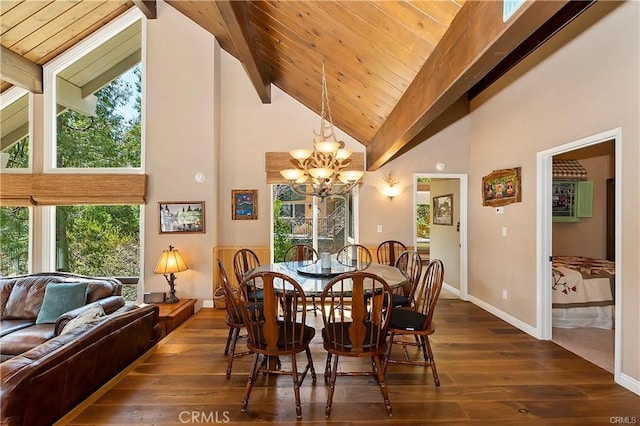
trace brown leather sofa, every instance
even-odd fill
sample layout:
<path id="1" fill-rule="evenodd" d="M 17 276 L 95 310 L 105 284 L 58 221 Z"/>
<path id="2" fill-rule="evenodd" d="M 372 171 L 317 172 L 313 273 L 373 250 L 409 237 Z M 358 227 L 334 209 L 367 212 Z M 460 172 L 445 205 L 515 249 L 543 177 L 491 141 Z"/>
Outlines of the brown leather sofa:
<path id="1" fill-rule="evenodd" d="M 3 361 L 26 351 L 56 336 L 70 319 L 82 312 L 85 307 L 79 307 L 59 317 L 55 323 L 36 324 L 36 320 L 41 309 L 47 286 L 59 283 L 87 283 L 85 306 L 97 301 L 101 304 L 106 314 L 111 313 L 124 306 L 125 302 L 121 295 L 122 289 L 122 283 L 114 278 L 96 278 L 67 273 L 54 272 L 50 273 L 39 273 L 0 279 L 0 360 Z"/>
<path id="2" fill-rule="evenodd" d="M 113 300 L 122 298 L 118 295 L 102 293 L 105 288 L 102 284 L 89 285 L 87 293 L 96 292 L 86 300 L 94 300 L 90 304 L 64 314 L 52 324 L 27 325 L 3 336 L 7 337 L 24 330 L 36 327 L 33 333 L 25 335 L 27 339 L 38 334 L 44 326 L 49 327 L 45 335 L 51 334 L 50 338 L 19 354 L 14 355 L 0 364 L 0 425 L 50 425 L 63 416 L 155 345 L 161 335 L 158 320 L 159 311 L 156 305 L 139 305 L 123 304 L 113 311 Z M 105 315 L 65 328 L 66 324 L 90 307 L 95 307 L 97 303 L 104 307 Z M 78 276 L 70 277 L 66 274 L 37 274 L 27 277 L 20 277 L 20 280 L 35 278 L 36 286 L 31 288 L 36 294 L 43 281 L 51 283 L 66 279 L 78 280 Z M 1 279 L 0 284 L 0 306 L 5 314 L 7 301 L 5 284 L 8 279 Z M 117 282 L 113 282 L 115 292 L 119 292 Z M 85 277 L 93 282 L 104 280 Z M 16 326 L 17 322 L 11 322 L 6 325 Z M 99 294 L 105 296 L 94 299 Z"/>

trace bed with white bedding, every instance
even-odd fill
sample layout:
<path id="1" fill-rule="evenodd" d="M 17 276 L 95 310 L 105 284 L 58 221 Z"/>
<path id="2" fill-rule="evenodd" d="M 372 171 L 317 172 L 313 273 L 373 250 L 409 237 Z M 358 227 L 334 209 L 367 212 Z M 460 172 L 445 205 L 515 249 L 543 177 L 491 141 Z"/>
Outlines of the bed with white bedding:
<path id="1" fill-rule="evenodd" d="M 610 329 L 614 329 L 614 312 L 615 300 L 614 296 L 615 268 L 615 263 L 607 260 L 573 256 L 553 256 L 552 261 L 552 271 L 553 275 L 552 284 L 552 326 L 563 328 L 592 327 Z"/>

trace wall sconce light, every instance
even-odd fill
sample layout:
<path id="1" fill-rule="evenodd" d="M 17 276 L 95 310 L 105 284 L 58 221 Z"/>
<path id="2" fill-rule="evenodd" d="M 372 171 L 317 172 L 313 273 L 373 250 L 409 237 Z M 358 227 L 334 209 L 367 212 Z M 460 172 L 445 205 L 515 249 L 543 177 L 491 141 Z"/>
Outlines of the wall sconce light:
<path id="1" fill-rule="evenodd" d="M 154 270 L 154 273 L 159 274 L 163 274 L 170 287 L 170 296 L 165 301 L 165 303 L 176 303 L 180 300 L 175 296 L 175 280 L 176 278 L 175 273 L 187 270 L 188 268 L 178 251 L 173 249 L 173 246 L 169 245 L 169 250 L 164 250 Z"/>
<path id="2" fill-rule="evenodd" d="M 383 194 L 391 199 L 400 194 L 401 188 L 396 185 L 400 182 L 393 177 L 391 173 L 389 173 L 382 178 L 385 183 L 381 190 Z"/>

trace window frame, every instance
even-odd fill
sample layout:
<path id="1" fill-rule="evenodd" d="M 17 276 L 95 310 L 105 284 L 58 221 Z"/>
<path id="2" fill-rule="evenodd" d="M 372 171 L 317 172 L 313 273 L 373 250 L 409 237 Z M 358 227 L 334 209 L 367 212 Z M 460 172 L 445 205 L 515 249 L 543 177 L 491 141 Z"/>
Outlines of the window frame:
<path id="1" fill-rule="evenodd" d="M 56 124 L 57 110 L 57 75 L 78 60 L 88 54 L 113 37 L 138 21 L 141 23 L 142 41 L 141 39 L 142 89 L 141 95 L 143 106 L 145 102 L 146 52 L 145 44 L 146 20 L 138 8 L 132 8 L 121 16 L 97 31 L 43 66 L 43 85 L 49 89 L 44 91 L 44 162 L 43 169 L 44 173 L 62 173 L 83 172 L 99 174 L 112 173 L 130 173 L 143 172 L 145 168 L 145 132 L 141 131 L 141 167 L 131 168 L 60 168 L 56 167 L 57 159 L 57 128 Z M 143 107 L 141 113 L 141 129 L 145 128 L 145 112 Z"/>
<path id="2" fill-rule="evenodd" d="M 3 173 L 31 173 L 33 169 L 33 154 L 34 150 L 33 133 L 34 124 L 33 103 L 33 94 L 25 89 L 17 86 L 13 86 L 4 92 L 0 98 L 0 110 L 19 100 L 26 95 L 28 96 L 28 125 L 29 147 L 29 154 L 28 167 L 24 168 L 1 169 Z"/>
<path id="3" fill-rule="evenodd" d="M 131 9 L 43 66 L 44 101 L 43 114 L 42 170 L 44 174 L 60 174 L 79 173 L 94 175 L 143 174 L 145 169 L 145 145 L 146 57 L 146 43 L 147 21 L 137 7 Z M 140 167 L 106 168 L 57 168 L 57 161 L 57 74 L 138 21 L 141 25 L 141 56 L 142 76 L 141 99 L 142 103 L 141 118 L 141 154 Z M 36 213 L 30 239 L 40 243 L 32 266 L 35 270 L 55 270 L 56 264 L 56 206 L 50 205 L 31 209 Z M 140 277 L 138 285 L 138 299 L 141 300 L 144 265 L 144 243 L 145 213 L 144 204 L 140 204 L 140 244 L 141 264 Z M 92 203 L 106 205 L 115 204 L 106 196 L 102 202 Z"/>

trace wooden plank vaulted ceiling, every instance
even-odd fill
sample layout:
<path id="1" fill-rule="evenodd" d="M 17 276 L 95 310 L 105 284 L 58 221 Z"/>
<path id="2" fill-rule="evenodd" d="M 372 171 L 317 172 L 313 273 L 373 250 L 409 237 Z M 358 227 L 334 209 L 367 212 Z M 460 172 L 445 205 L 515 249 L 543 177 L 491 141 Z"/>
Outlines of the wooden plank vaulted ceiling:
<path id="1" fill-rule="evenodd" d="M 593 3 L 589 1 L 528 1 L 505 24 L 502 20 L 502 2 L 461 0 L 416 1 L 259 1 L 167 0 L 168 4 L 215 36 L 222 48 L 240 60 L 262 102 L 270 103 L 271 83 L 318 114 L 321 109 L 321 68 L 325 61 L 331 112 L 334 124 L 366 147 L 367 170 L 375 170 L 401 153 L 420 143 L 424 136 L 437 130 L 438 119 L 456 101 L 473 97 Z M 1 0 L 0 5 L 1 78 L 0 89 L 3 93 L 14 84 L 37 93 L 42 91 L 42 66 L 132 7 L 139 7 L 148 19 L 156 19 L 156 1 L 94 0 L 19 1 Z"/>

